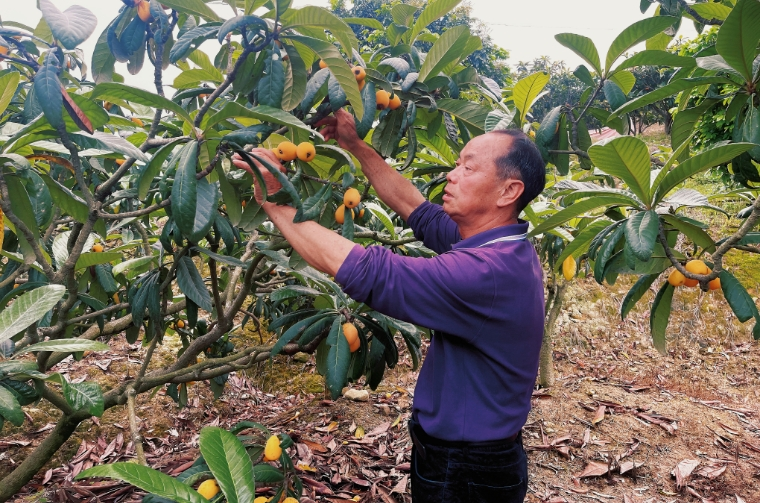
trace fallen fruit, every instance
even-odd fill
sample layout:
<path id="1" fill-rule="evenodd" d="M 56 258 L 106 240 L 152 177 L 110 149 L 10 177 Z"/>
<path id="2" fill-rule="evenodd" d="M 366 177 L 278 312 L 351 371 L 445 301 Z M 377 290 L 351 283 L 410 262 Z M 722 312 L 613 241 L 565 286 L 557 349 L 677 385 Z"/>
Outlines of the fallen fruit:
<path id="1" fill-rule="evenodd" d="M 681 272 L 675 269 L 668 275 L 668 281 L 672 286 L 677 287 L 683 286 L 685 282 L 686 278 Z"/>
<path id="2" fill-rule="evenodd" d="M 348 188 L 345 193 L 343 199 L 344 205 L 348 208 L 354 208 L 358 206 L 361 201 L 361 195 L 357 189 L 353 188 Z"/>
<path id="3" fill-rule="evenodd" d="M 357 65 L 352 68 L 352 71 L 357 81 L 363 81 L 366 75 L 365 69 L 362 67 Z"/>
<path id="4" fill-rule="evenodd" d="M 376 106 L 377 110 L 383 110 L 388 107 L 390 100 L 390 94 L 384 90 L 380 90 L 376 92 Z"/>
<path id="5" fill-rule="evenodd" d="M 201 483 L 197 490 L 199 494 L 209 500 L 211 499 L 219 493 L 220 489 L 215 479 L 211 479 L 205 481 Z"/>
<path id="6" fill-rule="evenodd" d="M 398 94 L 394 94 L 394 95 L 389 101 L 389 105 L 388 107 L 392 110 L 394 110 L 400 107 L 402 103 L 400 98 Z"/>
<path id="7" fill-rule="evenodd" d="M 286 161 L 291 161 L 297 158 L 297 146 L 293 143 L 288 141 L 284 141 L 279 144 L 277 148 L 278 152 L 278 156 L 281 160 Z"/>
<path id="8" fill-rule="evenodd" d="M 267 441 L 265 445 L 263 461 L 273 461 L 279 459 L 282 453 L 282 449 L 280 446 L 280 439 L 276 435 L 272 435 Z"/>
<path id="9" fill-rule="evenodd" d="M 316 152 L 314 145 L 309 142 L 301 142 L 297 147 L 297 151 L 296 151 L 298 159 L 299 159 L 305 162 L 310 162 L 315 158 Z"/>

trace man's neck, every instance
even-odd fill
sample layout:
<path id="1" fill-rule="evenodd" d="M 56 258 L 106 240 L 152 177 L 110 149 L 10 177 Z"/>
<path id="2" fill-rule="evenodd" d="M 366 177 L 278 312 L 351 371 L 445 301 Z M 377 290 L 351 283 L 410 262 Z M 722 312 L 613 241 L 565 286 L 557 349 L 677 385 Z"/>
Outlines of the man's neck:
<path id="1" fill-rule="evenodd" d="M 459 232 L 462 239 L 466 239 L 480 233 L 499 227 L 516 224 L 518 223 L 518 219 L 515 217 L 505 219 L 491 219 L 481 222 L 456 222 L 459 228 Z"/>

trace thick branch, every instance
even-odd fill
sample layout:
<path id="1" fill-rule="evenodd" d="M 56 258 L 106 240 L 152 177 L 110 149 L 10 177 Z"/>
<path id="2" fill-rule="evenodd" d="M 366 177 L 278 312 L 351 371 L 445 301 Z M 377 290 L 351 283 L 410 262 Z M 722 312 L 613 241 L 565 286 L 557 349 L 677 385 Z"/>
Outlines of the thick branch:
<path id="1" fill-rule="evenodd" d="M 685 0 L 678 0 L 679 5 L 693 18 L 698 22 L 704 25 L 717 25 L 719 26 L 723 24 L 722 20 L 714 18 L 711 19 L 705 18 L 700 15 L 694 10 L 691 7 Z"/>
<path id="2" fill-rule="evenodd" d="M 419 240 L 414 237 L 410 237 L 397 239 L 393 239 L 388 236 L 379 233 L 374 231 L 369 231 L 367 232 L 358 232 L 354 233 L 354 238 L 369 238 L 386 245 L 393 246 L 397 246 L 419 241 Z"/>

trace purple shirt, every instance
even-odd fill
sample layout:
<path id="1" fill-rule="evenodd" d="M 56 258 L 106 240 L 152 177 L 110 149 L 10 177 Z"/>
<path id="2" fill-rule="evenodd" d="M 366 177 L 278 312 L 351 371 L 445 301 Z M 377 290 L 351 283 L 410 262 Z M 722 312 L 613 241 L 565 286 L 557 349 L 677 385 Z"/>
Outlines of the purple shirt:
<path id="1" fill-rule="evenodd" d="M 532 244 L 520 236 L 528 231 L 528 224 L 524 222 L 492 229 L 462 240 L 457 226 L 440 206 L 425 202 L 413 211 L 408 222 L 417 238 L 440 255 L 432 258 L 404 257 L 379 246 L 355 246 L 337 273 L 336 279 L 350 296 L 389 316 L 435 330 L 415 388 L 413 412 L 425 432 L 434 437 L 451 441 L 486 441 L 507 438 L 519 431 L 527 419 L 543 334 L 544 300 L 541 265 Z"/>

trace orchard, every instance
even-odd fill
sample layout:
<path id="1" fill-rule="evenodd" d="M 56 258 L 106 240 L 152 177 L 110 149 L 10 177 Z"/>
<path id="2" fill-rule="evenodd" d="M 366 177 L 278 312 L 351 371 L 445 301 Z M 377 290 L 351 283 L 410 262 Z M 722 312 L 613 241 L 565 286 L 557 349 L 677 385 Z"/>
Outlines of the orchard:
<path id="1" fill-rule="evenodd" d="M 651 289 L 657 293 L 648 305 L 652 346 L 667 356 L 669 320 L 674 299 L 689 287 L 722 298 L 741 324 L 754 319 L 753 337 L 760 340 L 760 314 L 751 295 L 723 261 L 727 253 L 760 253 L 760 197 L 754 185 L 760 181 L 760 1 L 744 0 L 690 3 L 683 0 L 641 0 L 641 10 L 653 14 L 620 32 L 609 47 L 599 48 L 585 34 L 561 33 L 554 38 L 585 61 L 573 71 L 584 89 L 578 102 L 558 104 L 537 121 L 531 111 L 545 96 L 549 73 L 537 72 L 504 86 L 478 72 L 466 59 L 483 45 L 466 24 L 435 32 L 429 28 L 456 8 L 461 0 L 432 0 L 413 5 L 392 1 L 387 26 L 374 18 L 342 18 L 320 7 L 293 8 L 288 0 L 227 0 L 226 19 L 201 0 L 114 0 L 113 15 L 103 33 L 94 33 L 98 19 L 83 6 L 59 10 L 55 0 L 38 0 L 43 21 L 34 29 L 4 17 L 0 32 L 0 320 L 0 435 L 25 421 L 24 409 L 42 400 L 59 411 L 54 429 L 0 482 L 0 502 L 9 499 L 35 476 L 81 425 L 115 407 L 125 407 L 134 419 L 136 397 L 163 390 L 183 408 L 189 383 L 200 383 L 220 398 L 230 374 L 285 355 L 312 353 L 332 400 L 347 384 L 362 381 L 374 391 L 406 351 L 417 368 L 427 329 L 383 315 L 345 295 L 332 278 L 309 267 L 272 224 L 253 196 L 254 179 L 266 185 L 254 163 L 261 163 L 283 186 L 264 200 L 296 207 L 295 222 L 312 220 L 363 246 L 380 245 L 407 256 L 428 257 L 434 254 L 417 241 L 404 221 L 379 201 L 353 155 L 324 139 L 315 125 L 340 108 L 352 113 L 359 135 L 434 203 L 441 203 L 447 178 L 462 148 L 474 137 L 498 129 L 519 128 L 533 138 L 547 164 L 547 190 L 520 216 L 531 223 L 530 235 L 544 264 L 548 291 L 540 385 L 552 385 L 552 335 L 570 283 L 580 276 L 613 285 L 619 277 L 634 278 L 619 311 L 624 319 Z M 292 439 L 242 417 L 234 429 L 204 427 L 199 438 L 201 457 L 184 473 L 174 478 L 146 466 L 139 427 L 130 427 L 138 462 L 96 465 L 78 476 L 121 479 L 151 494 L 152 501 L 255 501 L 257 482 L 276 486 L 273 502 L 300 498 L 304 489 L 289 455 Z M 55 367 L 67 358 L 110 349 L 109 343 L 122 339 L 145 348 L 141 366 L 107 387 L 93 381 L 70 382 Z M 690 181 L 714 168 L 730 173 L 723 195 L 747 201 L 736 230 L 719 236 L 687 210 L 699 208 L 726 213 L 716 201 L 689 187 Z M 675 98 L 669 150 L 654 155 L 642 139 L 628 135 L 634 112 L 667 98 Z M 700 30 L 715 30 L 716 42 L 692 56 L 667 50 L 681 23 L 693 23 Z M 732 136 L 697 148 L 693 141 L 705 116 L 723 109 Z M 666 84 L 635 97 L 631 96 L 640 66 L 673 71 Z M 234 334 L 262 323 L 276 338 L 270 343 L 236 345 Z M 132 74 L 152 73 L 152 90 L 126 85 L 115 63 Z M 169 335 L 182 343 L 169 365 L 152 359 Z M 593 144 L 588 126 L 592 119 L 622 135 Z M 385 43 L 369 44 L 356 33 L 384 32 Z M 90 60 L 78 47 L 91 36 L 99 38 Z M 233 154 L 246 161 L 251 169 L 234 169 Z M 172 83 L 164 80 L 170 65 L 179 70 Z M 269 148 L 274 157 L 255 154 L 255 147 Z"/>

